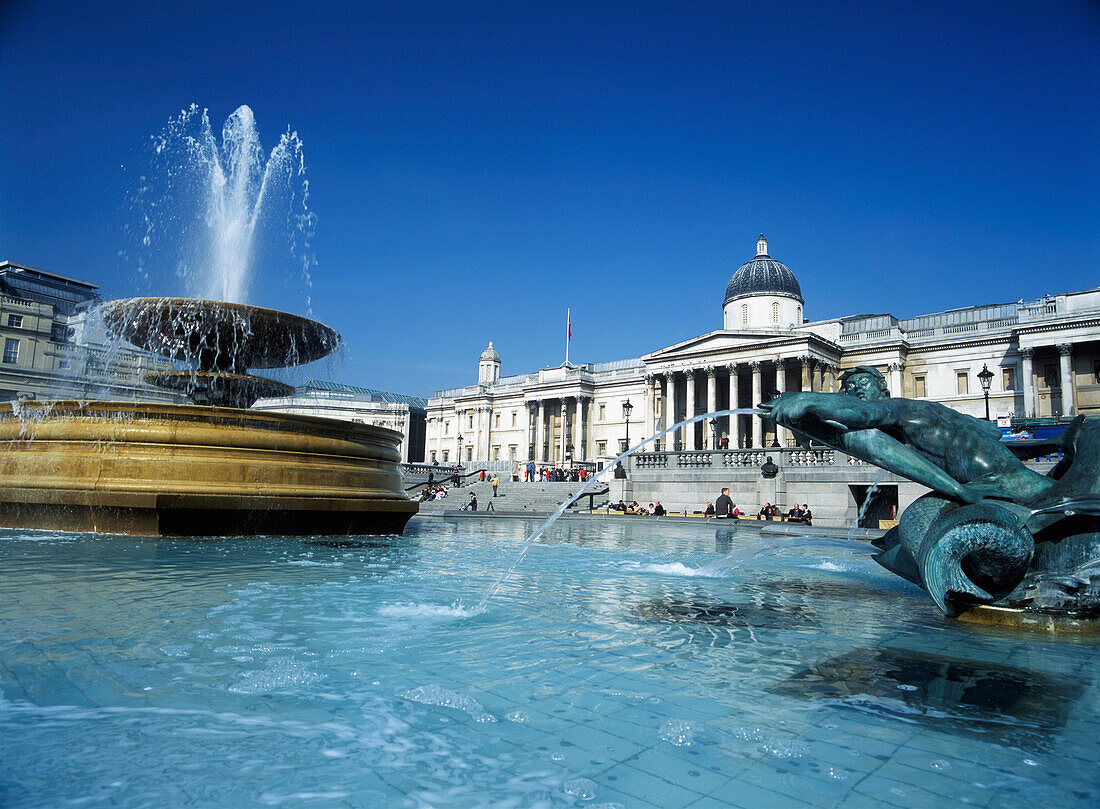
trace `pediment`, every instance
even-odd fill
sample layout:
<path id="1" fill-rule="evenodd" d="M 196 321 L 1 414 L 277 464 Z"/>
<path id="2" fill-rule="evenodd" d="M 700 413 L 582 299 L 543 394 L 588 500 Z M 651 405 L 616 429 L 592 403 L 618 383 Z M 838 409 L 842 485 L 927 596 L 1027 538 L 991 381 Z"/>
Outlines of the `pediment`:
<path id="1" fill-rule="evenodd" d="M 781 351 L 789 354 L 793 346 L 808 345 L 814 337 L 802 331 L 774 332 L 719 330 L 695 337 L 653 352 L 642 357 L 647 366 L 661 365 L 669 363 L 715 361 L 728 359 L 732 361 L 751 359 L 756 356 Z"/>

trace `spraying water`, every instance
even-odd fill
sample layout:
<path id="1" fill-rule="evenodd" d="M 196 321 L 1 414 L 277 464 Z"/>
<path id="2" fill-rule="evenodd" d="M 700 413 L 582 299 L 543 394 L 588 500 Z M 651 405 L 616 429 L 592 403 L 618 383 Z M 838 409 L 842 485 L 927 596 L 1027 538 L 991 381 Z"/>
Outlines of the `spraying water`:
<path id="1" fill-rule="evenodd" d="M 652 436 L 642 440 L 622 453 L 591 478 L 579 491 L 563 501 L 551 515 L 525 541 L 517 557 L 485 594 L 473 612 L 477 614 L 484 611 L 487 603 L 499 590 L 502 585 L 526 556 L 533 544 L 538 541 L 561 515 L 598 483 L 605 474 L 615 469 L 620 462 L 641 448 L 684 426 L 707 419 L 739 415 L 764 415 L 765 411 L 758 408 L 740 408 L 723 410 L 697 415 L 684 420 Z"/>
<path id="2" fill-rule="evenodd" d="M 154 176 L 141 178 L 142 183 L 134 197 L 134 208 L 142 219 L 134 231 L 139 274 L 149 283 L 150 268 L 172 266 L 186 296 L 248 304 L 258 258 L 266 265 L 291 257 L 301 271 L 308 301 L 309 269 L 314 262 L 308 248 L 316 218 L 308 209 L 309 192 L 302 143 L 296 132 L 286 130 L 269 153 L 262 148 L 253 110 L 244 104 L 232 113 L 222 126 L 220 143 L 214 132 L 207 110 L 192 104 L 152 138 Z M 260 253 L 266 245 L 274 248 L 269 255 Z"/>

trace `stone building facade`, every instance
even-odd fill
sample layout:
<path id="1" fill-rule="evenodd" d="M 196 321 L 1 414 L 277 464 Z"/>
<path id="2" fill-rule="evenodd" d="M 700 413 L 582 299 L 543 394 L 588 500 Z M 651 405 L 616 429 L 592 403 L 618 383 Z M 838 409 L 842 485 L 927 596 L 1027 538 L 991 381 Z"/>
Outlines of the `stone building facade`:
<path id="1" fill-rule="evenodd" d="M 0 265 L 0 401 L 40 399 L 134 399 L 169 402 L 181 400 L 178 394 L 151 386 L 144 381 L 147 374 L 172 369 L 172 362 L 112 340 L 94 308 L 100 301 L 98 285 L 5 260 Z"/>
<path id="2" fill-rule="evenodd" d="M 892 395 L 934 400 L 977 417 L 985 417 L 985 395 L 977 376 L 985 367 L 994 374 L 988 397 L 990 416 L 1058 416 L 1100 412 L 1100 289 L 1046 296 L 1037 301 L 966 307 L 903 320 L 887 313 L 806 321 L 800 285 L 791 270 L 768 254 L 767 242 L 761 235 L 755 256 L 732 274 L 723 304 L 723 327 L 634 359 L 557 367 L 514 376 L 500 376 L 501 357 L 491 343 L 479 359 L 478 384 L 437 392 L 427 403 L 427 461 L 439 463 L 505 461 L 559 465 L 606 460 L 626 448 L 690 416 L 723 409 L 746 408 L 789 390 L 836 391 L 841 371 L 859 365 L 873 365 L 886 375 Z M 792 447 L 787 431 L 752 415 L 739 415 L 683 427 L 649 450 L 687 453 L 720 448 L 756 449 Z"/>
<path id="3" fill-rule="evenodd" d="M 335 419 L 382 427 L 402 433 L 400 449 L 402 463 L 418 463 L 424 461 L 425 437 L 425 398 L 318 380 L 310 380 L 306 384 L 296 387 L 292 395 L 286 397 L 259 399 L 251 409 Z"/>

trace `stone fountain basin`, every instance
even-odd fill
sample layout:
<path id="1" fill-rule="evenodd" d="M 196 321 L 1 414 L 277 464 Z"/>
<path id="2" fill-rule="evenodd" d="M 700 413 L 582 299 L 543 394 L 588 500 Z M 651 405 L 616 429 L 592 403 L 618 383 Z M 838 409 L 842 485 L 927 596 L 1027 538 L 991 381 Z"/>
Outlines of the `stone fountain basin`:
<path id="1" fill-rule="evenodd" d="M 0 462 L 0 526 L 157 535 L 318 534 L 399 533 L 418 506 L 403 493 L 399 448 L 402 434 L 384 428 L 315 417 L 202 406 L 152 403 L 67 401 L 0 405 L 0 439 L 10 447 Z"/>
<path id="2" fill-rule="evenodd" d="M 202 370 L 241 371 L 250 368 L 279 368 L 309 363 L 327 356 L 340 345 L 341 339 L 336 331 L 316 321 L 296 315 L 244 304 L 198 299 L 146 297 L 115 300 L 101 305 L 100 312 L 108 328 L 132 344 L 156 354 L 191 364 Z"/>

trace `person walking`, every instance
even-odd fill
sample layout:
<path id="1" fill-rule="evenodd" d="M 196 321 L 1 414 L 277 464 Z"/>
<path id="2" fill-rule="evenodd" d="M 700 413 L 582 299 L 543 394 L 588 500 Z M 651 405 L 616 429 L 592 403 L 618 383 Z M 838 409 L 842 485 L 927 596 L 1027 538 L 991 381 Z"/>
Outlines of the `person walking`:
<path id="1" fill-rule="evenodd" d="M 729 487 L 723 487 L 720 494 L 715 503 L 715 514 L 717 518 L 732 518 L 733 505 L 732 500 L 729 495 Z"/>
<path id="2" fill-rule="evenodd" d="M 499 479 L 496 473 L 493 474 L 490 480 L 493 492 L 493 496 L 495 499 L 498 495 Z"/>

